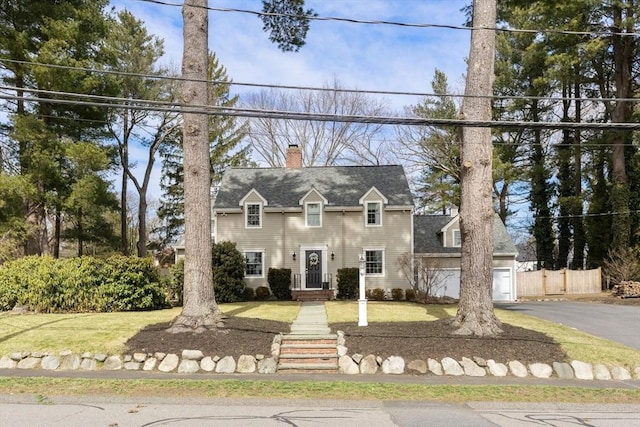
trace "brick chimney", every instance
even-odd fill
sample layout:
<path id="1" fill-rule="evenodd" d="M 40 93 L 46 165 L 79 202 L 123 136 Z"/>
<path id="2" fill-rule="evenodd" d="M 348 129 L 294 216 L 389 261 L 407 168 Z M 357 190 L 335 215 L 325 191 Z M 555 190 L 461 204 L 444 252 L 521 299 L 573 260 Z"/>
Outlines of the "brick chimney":
<path id="1" fill-rule="evenodd" d="M 287 149 L 286 156 L 286 169 L 302 169 L 302 152 L 297 144 L 290 144 Z"/>

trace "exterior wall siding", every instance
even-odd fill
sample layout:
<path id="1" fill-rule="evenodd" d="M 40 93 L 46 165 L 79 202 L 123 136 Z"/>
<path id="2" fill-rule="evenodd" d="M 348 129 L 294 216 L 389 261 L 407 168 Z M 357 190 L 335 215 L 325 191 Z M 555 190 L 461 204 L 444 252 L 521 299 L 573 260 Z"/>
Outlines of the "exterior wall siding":
<path id="1" fill-rule="evenodd" d="M 364 248 L 384 250 L 384 276 L 366 276 L 367 288 L 389 288 L 400 287 L 405 288 L 409 285 L 396 264 L 396 260 L 402 253 L 411 252 L 412 246 L 411 226 L 412 218 L 412 211 L 383 211 L 383 227 L 365 227 L 364 211 L 322 211 L 322 227 L 306 227 L 304 207 L 297 212 L 270 212 L 266 206 L 267 211 L 262 214 L 262 228 L 245 228 L 244 212 L 217 214 L 216 241 L 234 241 L 241 252 L 249 250 L 264 250 L 264 277 L 245 278 L 247 285 L 251 287 L 268 286 L 267 273 L 269 268 L 290 268 L 293 274 L 303 274 L 305 266 L 302 252 L 306 248 L 321 250 L 326 267 L 324 273 L 330 274 L 335 288 L 338 269 L 348 267 L 358 267 L 358 258 Z M 318 198 L 309 197 L 309 201 L 322 201 Z M 292 252 L 296 252 L 296 261 L 293 260 Z M 334 259 L 330 260 L 333 252 Z"/>

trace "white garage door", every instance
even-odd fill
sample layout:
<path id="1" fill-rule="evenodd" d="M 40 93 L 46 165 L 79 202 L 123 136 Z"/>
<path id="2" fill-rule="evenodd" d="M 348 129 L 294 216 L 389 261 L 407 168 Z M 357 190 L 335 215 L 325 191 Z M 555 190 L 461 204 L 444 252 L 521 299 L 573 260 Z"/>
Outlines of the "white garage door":
<path id="1" fill-rule="evenodd" d="M 513 300 L 511 293 L 511 269 L 493 269 L 493 301 L 509 301 Z"/>
<path id="2" fill-rule="evenodd" d="M 454 298 L 459 298 L 460 288 L 460 269 L 452 269 L 450 270 L 441 270 L 437 272 L 437 277 L 434 284 L 435 290 L 435 295 L 440 297 L 443 296 L 448 296 Z"/>
<path id="3" fill-rule="evenodd" d="M 434 293 L 437 296 L 447 296 L 455 298 L 459 298 L 460 290 L 460 270 L 456 269 L 450 270 L 442 270 L 437 284 Z M 493 269 L 493 301 L 509 301 L 513 300 L 511 293 L 511 269 Z"/>

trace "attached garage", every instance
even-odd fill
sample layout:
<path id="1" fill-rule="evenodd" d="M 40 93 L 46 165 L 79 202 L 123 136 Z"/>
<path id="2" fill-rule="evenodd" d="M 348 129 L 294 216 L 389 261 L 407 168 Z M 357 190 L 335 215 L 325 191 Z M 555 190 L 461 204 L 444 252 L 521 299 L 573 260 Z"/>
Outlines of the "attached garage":
<path id="1" fill-rule="evenodd" d="M 421 261 L 423 276 L 430 276 L 429 280 L 418 280 L 424 288 L 427 281 L 433 295 L 459 298 L 460 292 L 460 259 L 461 253 L 458 214 L 452 215 L 426 215 L 414 217 L 414 257 Z M 517 251 L 501 220 L 496 216 L 494 223 L 493 291 L 493 301 L 515 301 L 517 297 L 515 267 Z"/>
<path id="2" fill-rule="evenodd" d="M 512 269 L 508 268 L 494 268 L 493 273 L 493 301 L 511 301 L 515 300 L 515 293 L 512 288 L 513 276 Z M 460 269 L 448 269 L 442 271 L 441 277 L 441 281 L 434 286 L 435 296 L 448 296 L 454 298 L 459 298 L 460 292 Z"/>

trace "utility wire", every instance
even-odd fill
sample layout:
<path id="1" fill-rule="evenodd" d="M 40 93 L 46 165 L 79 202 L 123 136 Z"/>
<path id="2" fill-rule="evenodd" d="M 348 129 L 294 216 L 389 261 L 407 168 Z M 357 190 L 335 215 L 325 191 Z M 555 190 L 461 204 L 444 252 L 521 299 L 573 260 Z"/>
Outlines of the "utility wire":
<path id="1" fill-rule="evenodd" d="M 497 100 L 531 100 L 554 101 L 617 102 L 621 101 L 630 102 L 640 102 L 640 98 L 588 98 L 536 96 L 510 95 L 475 95 L 453 94 L 442 94 L 406 91 L 393 91 L 320 87 L 308 86 L 268 84 L 198 79 L 191 79 L 178 76 L 165 76 L 153 74 L 127 72 L 111 70 L 100 70 L 91 68 L 34 62 L 1 58 L 0 62 L 5 62 L 31 66 L 41 66 L 56 69 L 62 69 L 128 77 L 175 81 L 180 82 L 188 81 L 193 82 L 204 82 L 215 85 L 241 86 L 277 89 L 335 92 L 362 94 L 370 94 L 412 96 L 439 98 L 447 97 L 456 98 L 489 98 Z"/>
<path id="2" fill-rule="evenodd" d="M 524 148 L 530 147 L 538 145 L 560 148 L 573 148 L 577 147 L 584 148 L 599 148 L 606 147 L 606 145 L 599 143 L 583 142 L 578 145 L 567 145 L 561 142 L 540 143 L 528 142 L 523 143 L 517 142 L 505 142 L 493 141 L 493 146 L 512 146 Z M 107 125 L 112 122 L 94 119 L 88 119 L 66 116 L 60 116 L 36 113 L 29 113 L 30 116 L 39 118 L 93 123 Z M 282 133 L 273 133 L 261 132 L 253 130 L 244 131 L 244 135 L 249 138 L 256 137 L 266 137 L 273 136 L 281 138 L 291 137 L 293 135 Z M 390 141 L 390 138 L 374 138 L 369 140 L 378 144 L 383 144 Z M 632 142 L 622 144 L 626 146 L 632 147 L 636 145 Z M 128 108 L 126 107 L 118 107 L 121 108 Z"/>
<path id="3" fill-rule="evenodd" d="M 295 120 L 329 121 L 344 123 L 381 124 L 407 126 L 423 126 L 427 125 L 444 126 L 485 127 L 508 129 L 520 128 L 539 129 L 589 129 L 612 130 L 640 130 L 640 123 L 592 123 L 507 121 L 487 121 L 456 119 L 442 119 L 411 117 L 398 117 L 297 112 L 250 108 L 203 105 L 188 105 L 175 102 L 140 100 L 92 95 L 86 95 L 31 89 L 22 89 L 26 92 L 48 95 L 67 96 L 89 100 L 45 98 L 29 99 L 36 102 L 94 107 L 121 108 L 164 112 L 200 114 L 256 118 Z M 13 100 L 25 99 L 14 95 L 0 94 L 0 99 Z M 15 90 L 15 88 L 0 85 L 0 90 Z"/>
<path id="4" fill-rule="evenodd" d="M 261 17 L 266 16 L 305 19 L 312 21 L 330 21 L 356 24 L 377 25 L 386 25 L 403 27 L 422 28 L 431 28 L 472 31 L 475 30 L 491 30 L 499 32 L 520 33 L 538 34 L 543 33 L 573 35 L 609 36 L 614 35 L 636 37 L 640 36 L 640 33 L 636 33 L 596 31 L 579 31 L 552 29 L 523 29 L 492 27 L 478 27 L 441 24 L 421 23 L 408 23 L 395 21 L 381 20 L 364 20 L 351 18 L 337 17 L 327 17 L 312 15 L 301 15 L 289 14 L 269 13 L 243 9 L 195 6 L 193 6 L 217 12 L 228 12 L 249 14 Z M 137 0 L 137 1 L 167 6 L 182 7 L 183 3 L 172 3 L 160 0 Z"/>

